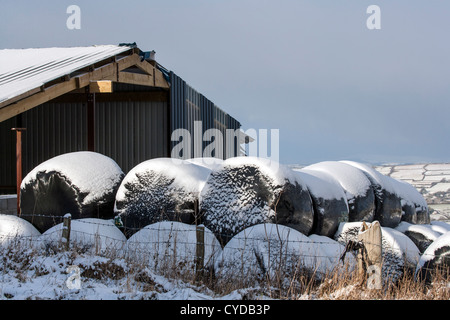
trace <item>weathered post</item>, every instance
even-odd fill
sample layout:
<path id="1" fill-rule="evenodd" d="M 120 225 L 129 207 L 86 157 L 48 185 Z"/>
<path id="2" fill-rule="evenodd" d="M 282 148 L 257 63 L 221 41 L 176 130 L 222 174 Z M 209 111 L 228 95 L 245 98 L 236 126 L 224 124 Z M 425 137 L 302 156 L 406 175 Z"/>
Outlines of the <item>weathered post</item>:
<path id="1" fill-rule="evenodd" d="M 20 216 L 20 187 L 22 180 L 22 132 L 26 130 L 26 128 L 12 128 L 11 130 L 16 132 L 16 181 L 17 203 L 17 216 Z"/>
<path id="2" fill-rule="evenodd" d="M 367 283 L 369 289 L 381 289 L 381 278 L 382 256 L 382 236 L 380 223 L 378 221 L 374 221 L 369 228 L 363 221 L 362 229 L 358 235 L 358 240 L 362 243 L 363 247 L 358 251 L 358 266 L 361 273 L 368 273 L 369 275 Z"/>
<path id="3" fill-rule="evenodd" d="M 64 215 L 63 225 L 62 236 L 62 242 L 64 245 L 66 250 L 70 249 L 69 248 L 70 235 L 71 225 L 71 215 L 72 214 L 68 213 Z"/>
<path id="4" fill-rule="evenodd" d="M 197 226 L 196 231 L 196 277 L 195 275 L 196 281 L 198 281 L 202 278 L 203 274 L 204 258 L 205 249 L 204 238 L 204 226 Z"/>

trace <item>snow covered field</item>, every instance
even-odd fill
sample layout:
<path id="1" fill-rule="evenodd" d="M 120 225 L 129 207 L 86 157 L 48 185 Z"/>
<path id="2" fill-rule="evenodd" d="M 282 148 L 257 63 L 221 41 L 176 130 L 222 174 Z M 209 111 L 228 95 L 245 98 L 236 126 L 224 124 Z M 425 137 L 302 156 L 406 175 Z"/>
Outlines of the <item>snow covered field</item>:
<path id="1" fill-rule="evenodd" d="M 383 165 L 377 166 L 374 168 L 383 174 L 409 183 L 419 190 L 426 200 L 430 208 L 436 210 L 435 218 L 438 219 L 450 220 L 450 163 L 442 163 L 438 164 L 424 164 L 402 165 Z"/>

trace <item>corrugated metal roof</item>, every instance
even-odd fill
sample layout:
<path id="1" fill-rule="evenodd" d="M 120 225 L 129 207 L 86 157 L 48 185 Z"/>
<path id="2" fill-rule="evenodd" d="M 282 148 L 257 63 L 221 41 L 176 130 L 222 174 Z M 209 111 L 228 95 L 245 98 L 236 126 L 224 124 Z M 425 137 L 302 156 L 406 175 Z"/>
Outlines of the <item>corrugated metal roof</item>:
<path id="1" fill-rule="evenodd" d="M 44 84 L 69 74 L 77 70 L 91 65 L 124 52 L 130 50 L 130 46 L 104 45 L 100 46 L 57 48 L 8 49 L 0 50 L 0 103 L 31 90 L 41 87 Z"/>

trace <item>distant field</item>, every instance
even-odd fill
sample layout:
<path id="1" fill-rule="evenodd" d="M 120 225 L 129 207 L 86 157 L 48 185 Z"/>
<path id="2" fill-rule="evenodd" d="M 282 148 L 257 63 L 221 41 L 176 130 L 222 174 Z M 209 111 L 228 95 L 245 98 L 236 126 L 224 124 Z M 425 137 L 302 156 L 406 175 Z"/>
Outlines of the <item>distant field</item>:
<path id="1" fill-rule="evenodd" d="M 374 166 L 378 171 L 393 178 L 405 181 L 411 184 L 419 190 L 425 198 L 430 208 L 450 217 L 450 163 L 444 163 L 440 164 L 425 164 L 403 165 L 392 165 Z"/>

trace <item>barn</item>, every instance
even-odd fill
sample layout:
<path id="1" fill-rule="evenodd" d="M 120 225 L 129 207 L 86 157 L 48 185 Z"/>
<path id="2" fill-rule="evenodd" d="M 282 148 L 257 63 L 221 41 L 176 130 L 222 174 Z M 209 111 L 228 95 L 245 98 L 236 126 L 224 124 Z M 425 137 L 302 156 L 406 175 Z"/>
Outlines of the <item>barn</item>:
<path id="1" fill-rule="evenodd" d="M 228 114 L 184 81 L 180 76 L 160 65 L 156 60 L 154 51 L 143 51 L 134 43 L 114 45 L 100 45 L 85 47 L 15 49 L 0 49 L 0 194 L 16 193 L 17 183 L 16 164 L 17 138 L 21 138 L 21 175 L 24 176 L 39 164 L 55 156 L 74 151 L 94 151 L 114 159 L 125 173 L 144 160 L 160 157 L 169 157 L 176 141 L 172 141 L 171 134 L 177 129 L 188 129 L 191 133 L 201 120 L 201 130 L 218 129 L 225 134 L 226 129 L 240 130 L 240 122 Z M 233 137 L 233 143 L 225 143 L 224 147 L 233 149 L 219 154 L 235 156 L 240 154 L 239 139 L 238 135 Z"/>

